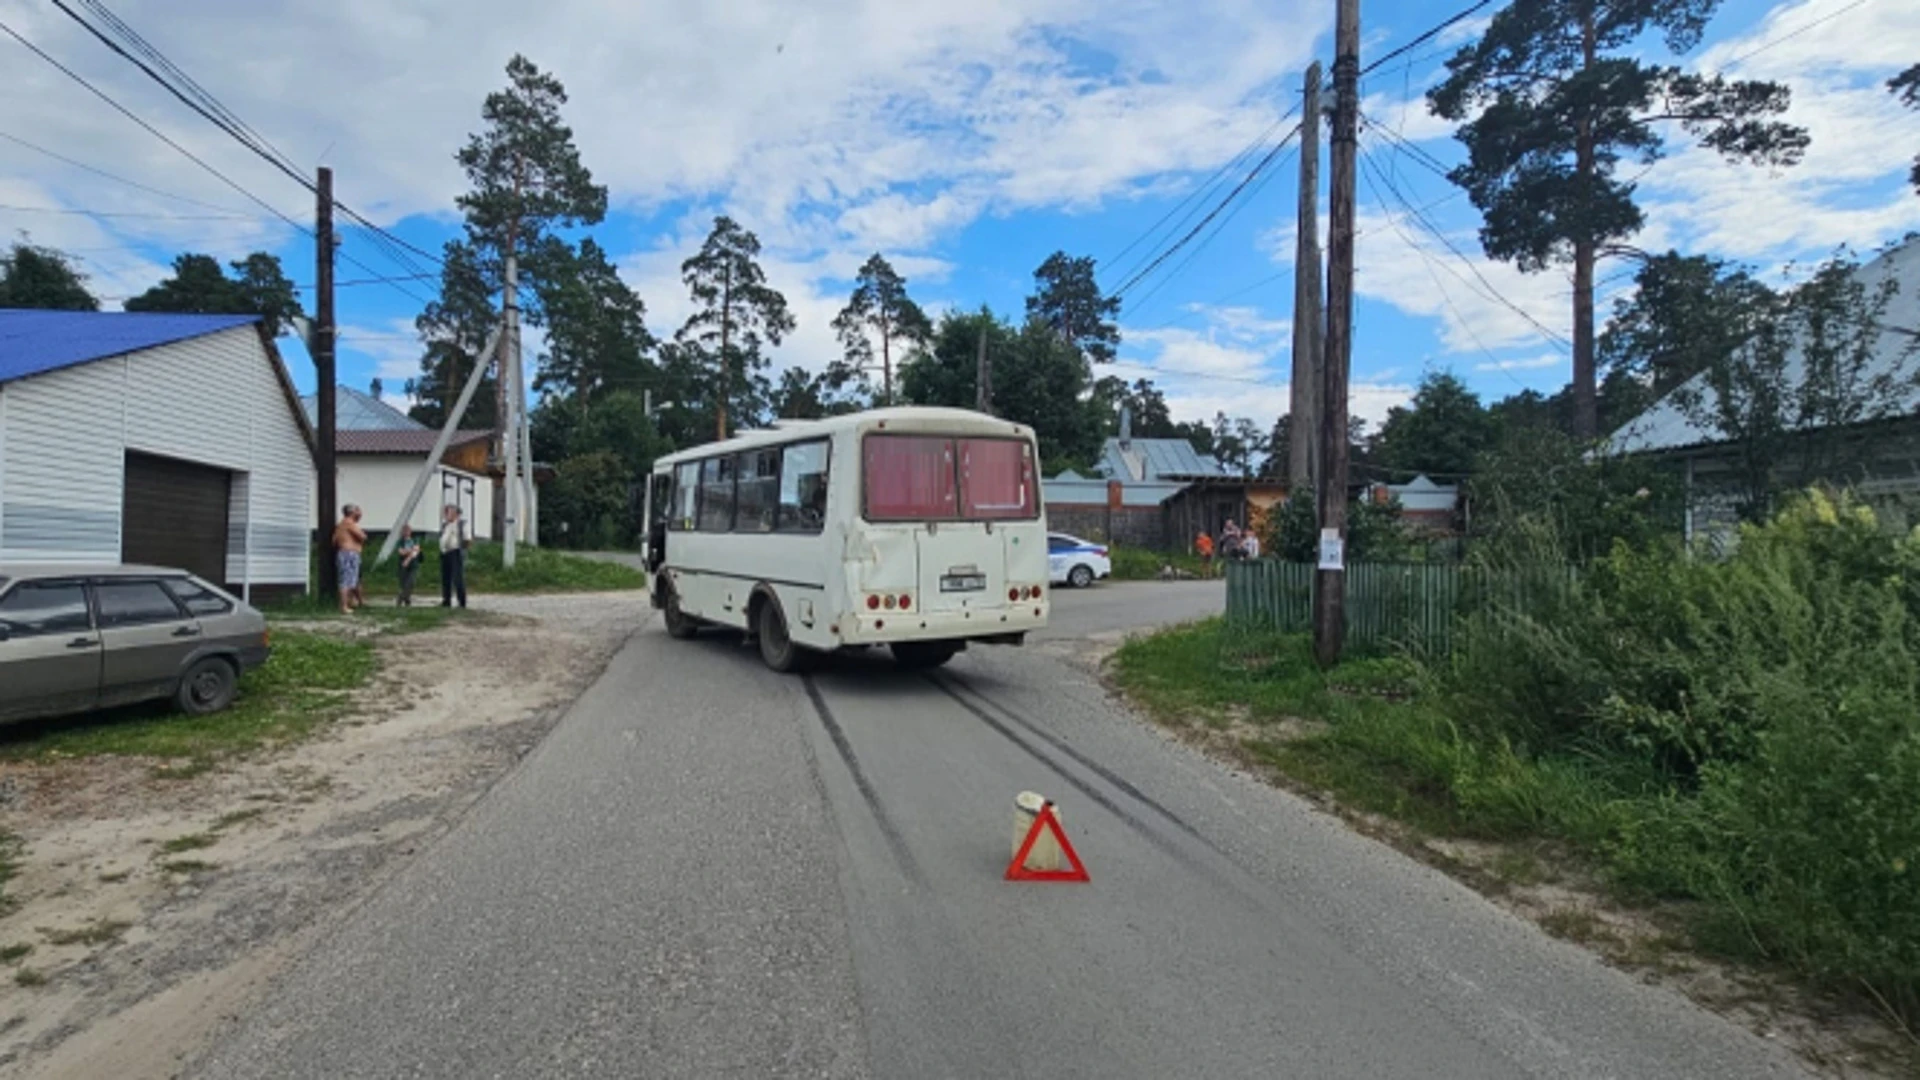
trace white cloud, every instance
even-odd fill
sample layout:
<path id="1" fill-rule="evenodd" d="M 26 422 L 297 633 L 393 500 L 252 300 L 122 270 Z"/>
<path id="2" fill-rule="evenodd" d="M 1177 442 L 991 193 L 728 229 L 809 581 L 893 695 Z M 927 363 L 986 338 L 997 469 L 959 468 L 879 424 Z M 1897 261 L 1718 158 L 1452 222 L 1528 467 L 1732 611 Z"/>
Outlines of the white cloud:
<path id="1" fill-rule="evenodd" d="M 1178 13 L 1152 0 L 993 0 L 957 5 L 930 0 L 824 0 L 802 5 L 766 0 L 684 5 L 662 0 L 553 0 L 534 7 L 497 0 L 354 0 L 322 6 L 271 0 L 240 6 L 209 0 L 125 0 L 119 14 L 305 168 L 326 153 L 342 199 L 384 222 L 412 213 L 448 214 L 464 181 L 452 159 L 513 52 L 523 52 L 568 84 L 567 116 L 587 162 L 621 208 L 640 211 L 691 198 L 734 213 L 782 257 L 807 258 L 837 251 L 921 252 L 988 211 L 1088 204 L 1180 170 L 1210 168 L 1239 150 L 1279 113 L 1268 82 L 1304 61 L 1330 15 L 1317 4 L 1219 0 Z M 22 51 L 13 51 L 0 101 L 5 127 L 43 137 L 50 148 L 182 194 L 255 214 L 255 207 Z M 253 191 L 302 220 L 309 201 L 296 186 L 185 110 L 53 9 L 11 4 L 8 19 L 26 35 Z M 155 199 L 0 142 L 0 173 L 57 180 L 71 200 L 98 208 L 116 200 L 151 206 Z M 128 220 L 113 233 L 176 243 L 163 229 Z M 326 41 L 324 50 L 286 48 L 287 41 Z M 0 213 L 0 230 L 20 224 Z"/>
<path id="2" fill-rule="evenodd" d="M 1480 373 L 1525 371 L 1546 369 L 1566 366 L 1569 362 L 1568 357 L 1558 354 L 1545 354 L 1537 356 L 1515 359 L 1488 361 L 1475 364 L 1473 370 Z"/>

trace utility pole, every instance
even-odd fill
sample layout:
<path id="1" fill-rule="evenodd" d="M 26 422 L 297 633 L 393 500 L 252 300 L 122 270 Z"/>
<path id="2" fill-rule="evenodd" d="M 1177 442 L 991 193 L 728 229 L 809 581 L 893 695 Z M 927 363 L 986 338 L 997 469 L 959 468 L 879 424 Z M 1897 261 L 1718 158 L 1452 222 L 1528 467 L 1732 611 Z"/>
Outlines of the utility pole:
<path id="1" fill-rule="evenodd" d="M 988 351 L 988 327 L 983 317 L 981 324 L 978 345 L 976 368 L 976 411 L 992 416 L 991 363 Z"/>
<path id="2" fill-rule="evenodd" d="M 1334 108 L 1331 137 L 1330 213 L 1325 351 L 1320 416 L 1323 467 L 1318 478 L 1321 545 L 1314 600 L 1315 655 L 1322 668 L 1330 668 L 1339 661 L 1343 642 L 1348 455 L 1348 384 L 1352 344 L 1355 203 L 1360 25 L 1359 0 L 1337 0 L 1336 55 L 1333 72 Z"/>
<path id="3" fill-rule="evenodd" d="M 1321 67 L 1317 60 L 1306 71 L 1300 137 L 1300 172 L 1295 263 L 1294 317 L 1292 339 L 1291 418 L 1289 426 L 1289 494 L 1310 489 L 1318 472 L 1319 410 L 1322 338 L 1320 253 L 1317 220 Z"/>
<path id="4" fill-rule="evenodd" d="M 517 393 L 510 389 L 505 398 L 503 439 L 505 518 L 503 542 L 503 566 L 512 569 L 516 561 L 521 491 L 518 480 L 519 453 L 518 422 L 519 402 L 515 400 Z M 512 388 L 516 384 L 519 347 L 519 327 L 517 293 L 517 254 L 510 245 L 505 254 L 504 279 L 504 304 L 505 338 L 502 349 L 499 381 L 503 387 Z"/>
<path id="5" fill-rule="evenodd" d="M 336 430 L 337 425 L 334 286 L 334 246 L 332 169 L 319 167 L 316 185 L 316 318 L 309 346 L 316 370 L 317 428 L 318 531 L 317 537 L 320 549 L 318 589 L 322 598 L 331 599 L 338 595 L 337 569 L 332 551 L 331 536 L 337 517 Z"/>
<path id="6" fill-rule="evenodd" d="M 517 254 L 519 219 L 516 215 L 508 223 L 504 249 L 503 314 L 504 336 L 500 355 L 496 399 L 499 404 L 504 478 L 502 495 L 504 499 L 503 566 L 510 569 L 515 565 L 519 535 L 521 492 L 518 479 L 519 451 L 519 412 L 523 403 L 518 387 L 519 333 Z M 513 194 L 516 207 L 520 206 L 523 161 L 516 153 L 513 182 Z"/>

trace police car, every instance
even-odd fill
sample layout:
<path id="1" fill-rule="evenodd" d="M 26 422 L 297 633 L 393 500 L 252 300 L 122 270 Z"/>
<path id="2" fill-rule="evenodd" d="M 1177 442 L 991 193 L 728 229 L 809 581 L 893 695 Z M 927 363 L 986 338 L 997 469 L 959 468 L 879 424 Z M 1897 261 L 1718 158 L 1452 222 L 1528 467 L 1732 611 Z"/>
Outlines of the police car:
<path id="1" fill-rule="evenodd" d="M 1055 584 L 1064 583 L 1076 588 L 1087 588 L 1097 580 L 1111 577 L 1111 566 L 1107 547 L 1089 542 L 1069 534 L 1051 533 L 1048 538 L 1049 551 L 1050 579 Z"/>

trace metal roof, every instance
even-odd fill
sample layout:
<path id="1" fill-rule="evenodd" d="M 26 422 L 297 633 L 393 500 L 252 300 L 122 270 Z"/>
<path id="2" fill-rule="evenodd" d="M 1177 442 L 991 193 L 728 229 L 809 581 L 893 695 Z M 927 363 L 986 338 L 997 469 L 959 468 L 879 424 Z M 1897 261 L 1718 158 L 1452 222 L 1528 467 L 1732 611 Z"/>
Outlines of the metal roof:
<path id="1" fill-rule="evenodd" d="M 336 387 L 336 431 L 413 431 L 429 429 L 393 406 L 369 395 L 342 385 Z M 306 395 L 301 398 L 301 403 L 310 423 L 317 425 L 317 395 Z"/>
<path id="2" fill-rule="evenodd" d="M 1067 480 L 1056 479 L 1042 481 L 1043 497 L 1048 505 L 1106 506 L 1108 499 L 1108 482 L 1104 480 Z M 1187 485 L 1176 483 L 1149 483 L 1123 484 L 1121 490 L 1121 506 L 1133 508 L 1158 506 L 1185 489 Z"/>
<path id="3" fill-rule="evenodd" d="M 0 309 L 0 383 L 207 335 L 260 322 L 259 316 L 150 313 L 58 311 L 30 309 Z"/>
<path id="4" fill-rule="evenodd" d="M 1200 453 L 1185 439 L 1133 438 L 1125 442 L 1114 436 L 1106 441 L 1097 470 L 1106 476 L 1131 483 L 1203 477 L 1224 477 L 1230 474 L 1212 457 Z"/>
<path id="5" fill-rule="evenodd" d="M 1871 289 L 1890 277 L 1901 285 L 1881 315 L 1883 327 L 1876 350 L 1879 366 L 1862 374 L 1864 380 L 1889 371 L 1897 376 L 1912 374 L 1898 370 L 1911 343 L 1913 330 L 1920 327 L 1920 239 L 1910 239 L 1856 270 L 1856 277 Z M 1679 450 L 1724 442 L 1717 432 L 1698 424 L 1678 402 L 1680 396 L 1698 391 L 1702 411 L 1712 411 L 1715 396 L 1702 374 L 1671 393 L 1609 437 L 1608 450 L 1614 453 L 1645 453 Z M 1920 411 L 1920 384 L 1904 377 L 1898 411 L 1910 415 Z M 1798 349 L 1788 355 L 1784 375 L 1789 386 L 1797 386 L 1803 377 L 1804 357 Z"/>
<path id="6" fill-rule="evenodd" d="M 920 406 L 897 406 L 846 414 L 817 420 L 777 420 L 777 428 L 741 431 L 726 440 L 701 444 L 655 459 L 655 470 L 689 461 L 761 447 L 827 437 L 845 430 L 877 430 L 893 424 L 893 430 L 905 434 L 930 433 L 947 434 L 1031 436 L 1032 430 L 1024 425 L 969 410 Z"/>
<path id="7" fill-rule="evenodd" d="M 439 435 L 439 431 L 422 427 L 416 430 L 352 430 L 343 428 L 336 431 L 336 452 L 343 454 L 384 454 L 425 456 L 430 453 Z M 449 444 L 449 449 L 492 437 L 493 432 L 484 430 L 457 430 Z"/>

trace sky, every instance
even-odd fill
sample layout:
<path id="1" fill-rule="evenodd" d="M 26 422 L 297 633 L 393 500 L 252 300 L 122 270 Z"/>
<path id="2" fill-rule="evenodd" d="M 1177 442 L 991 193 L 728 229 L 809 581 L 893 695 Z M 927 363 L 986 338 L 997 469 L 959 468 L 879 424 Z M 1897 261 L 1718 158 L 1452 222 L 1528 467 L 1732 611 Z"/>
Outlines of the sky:
<path id="1" fill-rule="evenodd" d="M 334 168 L 337 199 L 418 248 L 435 252 L 459 231 L 454 202 L 465 181 L 453 159 L 516 50 L 563 81 L 581 158 L 611 194 L 607 221 L 592 230 L 647 305 L 649 328 L 666 337 L 690 311 L 678 267 L 723 212 L 760 236 L 769 282 L 784 292 L 800 325 L 772 359 L 820 371 L 840 351 L 830 327 L 867 255 L 884 253 L 923 306 L 1020 312 L 1035 268 L 1055 249 L 1097 258 L 1102 287 L 1115 290 L 1181 232 L 1295 122 L 1305 66 L 1332 61 L 1333 0 L 712 0 L 692 5 L 662 0 L 332 0 L 111 0 L 111 11 L 295 163 Z M 178 144 L 175 149 L 0 31 L 0 242 L 20 237 L 73 254 L 108 309 L 157 282 L 182 250 L 236 259 L 258 249 L 276 253 L 303 287 L 314 280 L 313 196 L 188 109 L 44 0 L 0 0 L 0 21 Z M 1802 165 L 1778 171 L 1724 163 L 1675 132 L 1666 157 L 1637 177 L 1647 222 L 1638 247 L 1718 255 L 1784 277 L 1846 245 L 1865 253 L 1920 228 L 1920 199 L 1904 181 L 1920 142 L 1920 118 L 1883 91 L 1885 79 L 1920 58 L 1920 5 L 1907 0 L 1725 0 L 1686 68 L 1784 81 L 1812 142 Z M 1569 378 L 1570 277 L 1562 268 L 1529 275 L 1483 257 L 1473 205 L 1430 167 L 1462 159 L 1449 127 L 1423 107 L 1447 57 L 1485 23 L 1471 19 L 1376 70 L 1363 82 L 1352 409 L 1376 424 L 1429 371 L 1450 370 L 1489 401 L 1529 388 L 1551 393 Z M 1246 415 L 1265 427 L 1288 408 L 1298 165 L 1291 143 L 1197 239 L 1123 294 L 1123 343 L 1113 374 L 1156 381 L 1180 420 Z M 364 390 L 377 376 L 394 395 L 419 366 L 412 319 L 437 288 L 429 263 L 348 227 L 339 254 L 340 381 Z M 1412 40 L 1467 3 L 1366 0 L 1361 63 Z M 1631 284 L 1631 263 L 1603 262 L 1601 312 Z M 315 381 L 305 350 L 289 340 L 282 348 L 302 389 Z M 1327 224 L 1323 149 L 1319 225 Z"/>

